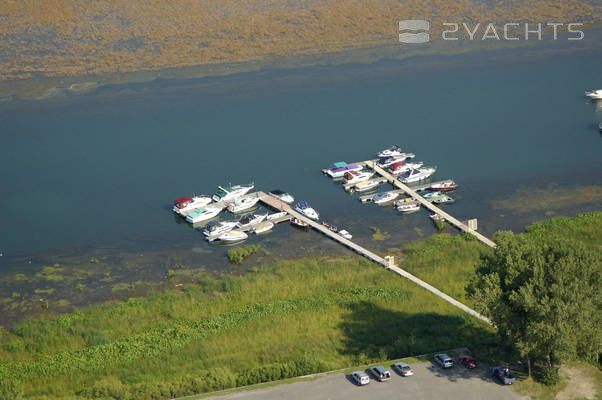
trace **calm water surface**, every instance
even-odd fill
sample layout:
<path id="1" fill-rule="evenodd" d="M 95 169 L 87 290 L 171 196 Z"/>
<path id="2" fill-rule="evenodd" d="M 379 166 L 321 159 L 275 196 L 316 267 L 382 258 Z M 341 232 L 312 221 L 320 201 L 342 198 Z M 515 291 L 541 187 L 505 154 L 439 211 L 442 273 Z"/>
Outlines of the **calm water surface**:
<path id="1" fill-rule="evenodd" d="M 515 54 L 491 59 L 479 56 L 455 57 L 448 67 L 444 57 L 433 60 L 331 68 L 313 68 L 286 72 L 268 71 L 210 80 L 170 82 L 103 88 L 92 94 L 64 100 L 0 105 L 0 172 L 0 250 L 5 268 L 17 257 L 95 247 L 111 246 L 128 251 L 132 249 L 213 247 L 202 242 L 201 235 L 170 213 L 171 201 L 179 196 L 213 192 L 219 184 L 255 182 L 262 191 L 280 187 L 309 202 L 328 220 L 348 226 L 362 243 L 375 247 L 399 246 L 399 242 L 382 244 L 370 240 L 370 226 L 380 226 L 409 239 L 416 237 L 414 226 L 432 229 L 425 212 L 403 218 L 392 210 L 360 203 L 319 172 L 336 160 L 356 161 L 372 158 L 378 150 L 396 143 L 417 154 L 417 159 L 439 167 L 435 179 L 453 178 L 463 187 L 457 194 L 459 201 L 447 210 L 459 218 L 478 217 L 481 231 L 489 235 L 499 229 L 517 229 L 546 214 L 510 219 L 492 212 L 490 200 L 506 196 L 520 186 L 602 184 L 601 138 L 595 126 L 602 118 L 602 108 L 582 96 L 585 89 L 602 88 L 602 51 L 585 51 L 553 57 L 534 57 Z M 277 228 L 270 240 L 292 234 L 290 226 Z M 331 245 L 314 234 L 311 239 L 328 249 Z"/>

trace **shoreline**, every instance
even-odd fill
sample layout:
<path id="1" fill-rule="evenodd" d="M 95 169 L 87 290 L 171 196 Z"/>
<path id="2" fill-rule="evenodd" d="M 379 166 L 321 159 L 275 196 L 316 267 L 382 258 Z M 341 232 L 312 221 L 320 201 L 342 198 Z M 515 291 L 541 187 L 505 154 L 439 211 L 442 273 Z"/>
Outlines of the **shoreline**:
<path id="1" fill-rule="evenodd" d="M 541 41 L 503 42 L 475 42 L 463 40 L 452 42 L 436 41 L 425 47 L 404 48 L 401 43 L 352 48 L 344 51 L 288 56 L 273 56 L 254 61 L 222 63 L 134 71 L 119 73 L 104 73 L 100 74 L 50 77 L 34 77 L 26 79 L 16 79 L 0 80 L 0 106 L 18 101 L 31 101 L 38 102 L 74 98 L 97 93 L 99 89 L 128 90 L 128 86 L 137 85 L 152 86 L 154 82 L 168 81 L 175 85 L 188 80 L 200 81 L 205 80 L 220 81 L 234 77 L 273 71 L 282 74 L 310 68 L 342 68 L 368 65 L 377 67 L 380 63 L 417 64 L 427 66 L 445 62 L 462 62 L 456 58 L 484 56 L 492 58 L 501 57 L 512 53 L 530 55 L 537 50 L 537 57 L 552 56 L 549 54 L 599 49 L 602 36 L 602 27 L 598 24 L 588 26 L 586 40 L 580 42 L 554 41 L 545 38 Z"/>

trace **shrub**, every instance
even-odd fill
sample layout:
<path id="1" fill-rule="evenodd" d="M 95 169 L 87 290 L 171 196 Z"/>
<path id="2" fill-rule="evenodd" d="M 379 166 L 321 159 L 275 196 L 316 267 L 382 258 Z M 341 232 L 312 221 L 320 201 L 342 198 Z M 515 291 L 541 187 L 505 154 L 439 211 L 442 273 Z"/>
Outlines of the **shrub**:
<path id="1" fill-rule="evenodd" d="M 557 368 L 544 368 L 541 372 L 541 373 L 536 375 L 537 380 L 543 384 L 547 386 L 552 386 L 556 385 L 559 381 L 559 376 Z"/>
<path id="2" fill-rule="evenodd" d="M 228 250 L 227 256 L 229 261 L 236 264 L 242 264 L 246 258 L 258 252 L 262 248 L 258 245 L 247 245 L 249 246 L 239 247 Z"/>

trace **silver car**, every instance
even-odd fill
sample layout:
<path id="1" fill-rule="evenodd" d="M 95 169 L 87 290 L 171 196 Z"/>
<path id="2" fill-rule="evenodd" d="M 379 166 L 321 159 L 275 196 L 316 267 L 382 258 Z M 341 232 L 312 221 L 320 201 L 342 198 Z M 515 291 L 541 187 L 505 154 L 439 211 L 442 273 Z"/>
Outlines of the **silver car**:
<path id="1" fill-rule="evenodd" d="M 453 359 L 448 355 L 444 353 L 440 353 L 442 354 L 436 354 L 434 357 L 434 361 L 442 368 L 452 368 L 454 365 Z"/>
<path id="2" fill-rule="evenodd" d="M 356 371 L 351 374 L 351 376 L 356 383 L 361 386 L 369 384 L 370 382 L 369 376 L 364 372 L 360 371 Z"/>
<path id="3" fill-rule="evenodd" d="M 370 369 L 370 371 L 373 375 L 378 381 L 383 382 L 391 379 L 391 373 L 387 369 L 382 366 L 375 366 Z"/>

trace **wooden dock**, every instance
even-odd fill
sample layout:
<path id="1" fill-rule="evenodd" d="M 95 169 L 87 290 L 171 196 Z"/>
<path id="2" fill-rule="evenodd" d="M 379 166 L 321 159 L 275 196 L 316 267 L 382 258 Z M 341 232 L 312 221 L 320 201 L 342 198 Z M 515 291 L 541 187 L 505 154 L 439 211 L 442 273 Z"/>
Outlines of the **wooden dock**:
<path id="1" fill-rule="evenodd" d="M 492 322 L 484 316 L 460 302 L 456 300 L 415 276 L 397 266 L 390 265 L 386 259 L 372 252 L 332 231 L 324 226 L 296 211 L 289 205 L 270 195 L 260 192 L 260 201 L 270 207 L 279 211 L 285 211 L 293 217 L 297 218 L 309 224 L 312 228 L 361 255 L 383 266 L 389 270 L 399 275 L 408 279 L 465 312 L 490 324 Z"/>
<path id="2" fill-rule="evenodd" d="M 478 240 L 491 247 L 496 247 L 495 243 L 491 240 L 475 230 L 471 229 L 464 223 L 455 218 L 419 195 L 416 191 L 399 181 L 396 177 L 374 163 L 376 162 L 369 160 L 371 161 L 365 161 L 363 165 L 367 167 L 372 168 L 375 172 L 388 179 L 389 182 L 400 189 L 411 197 L 420 202 L 422 206 L 435 213 L 443 217 L 448 222 L 463 231 L 474 235 Z"/>

